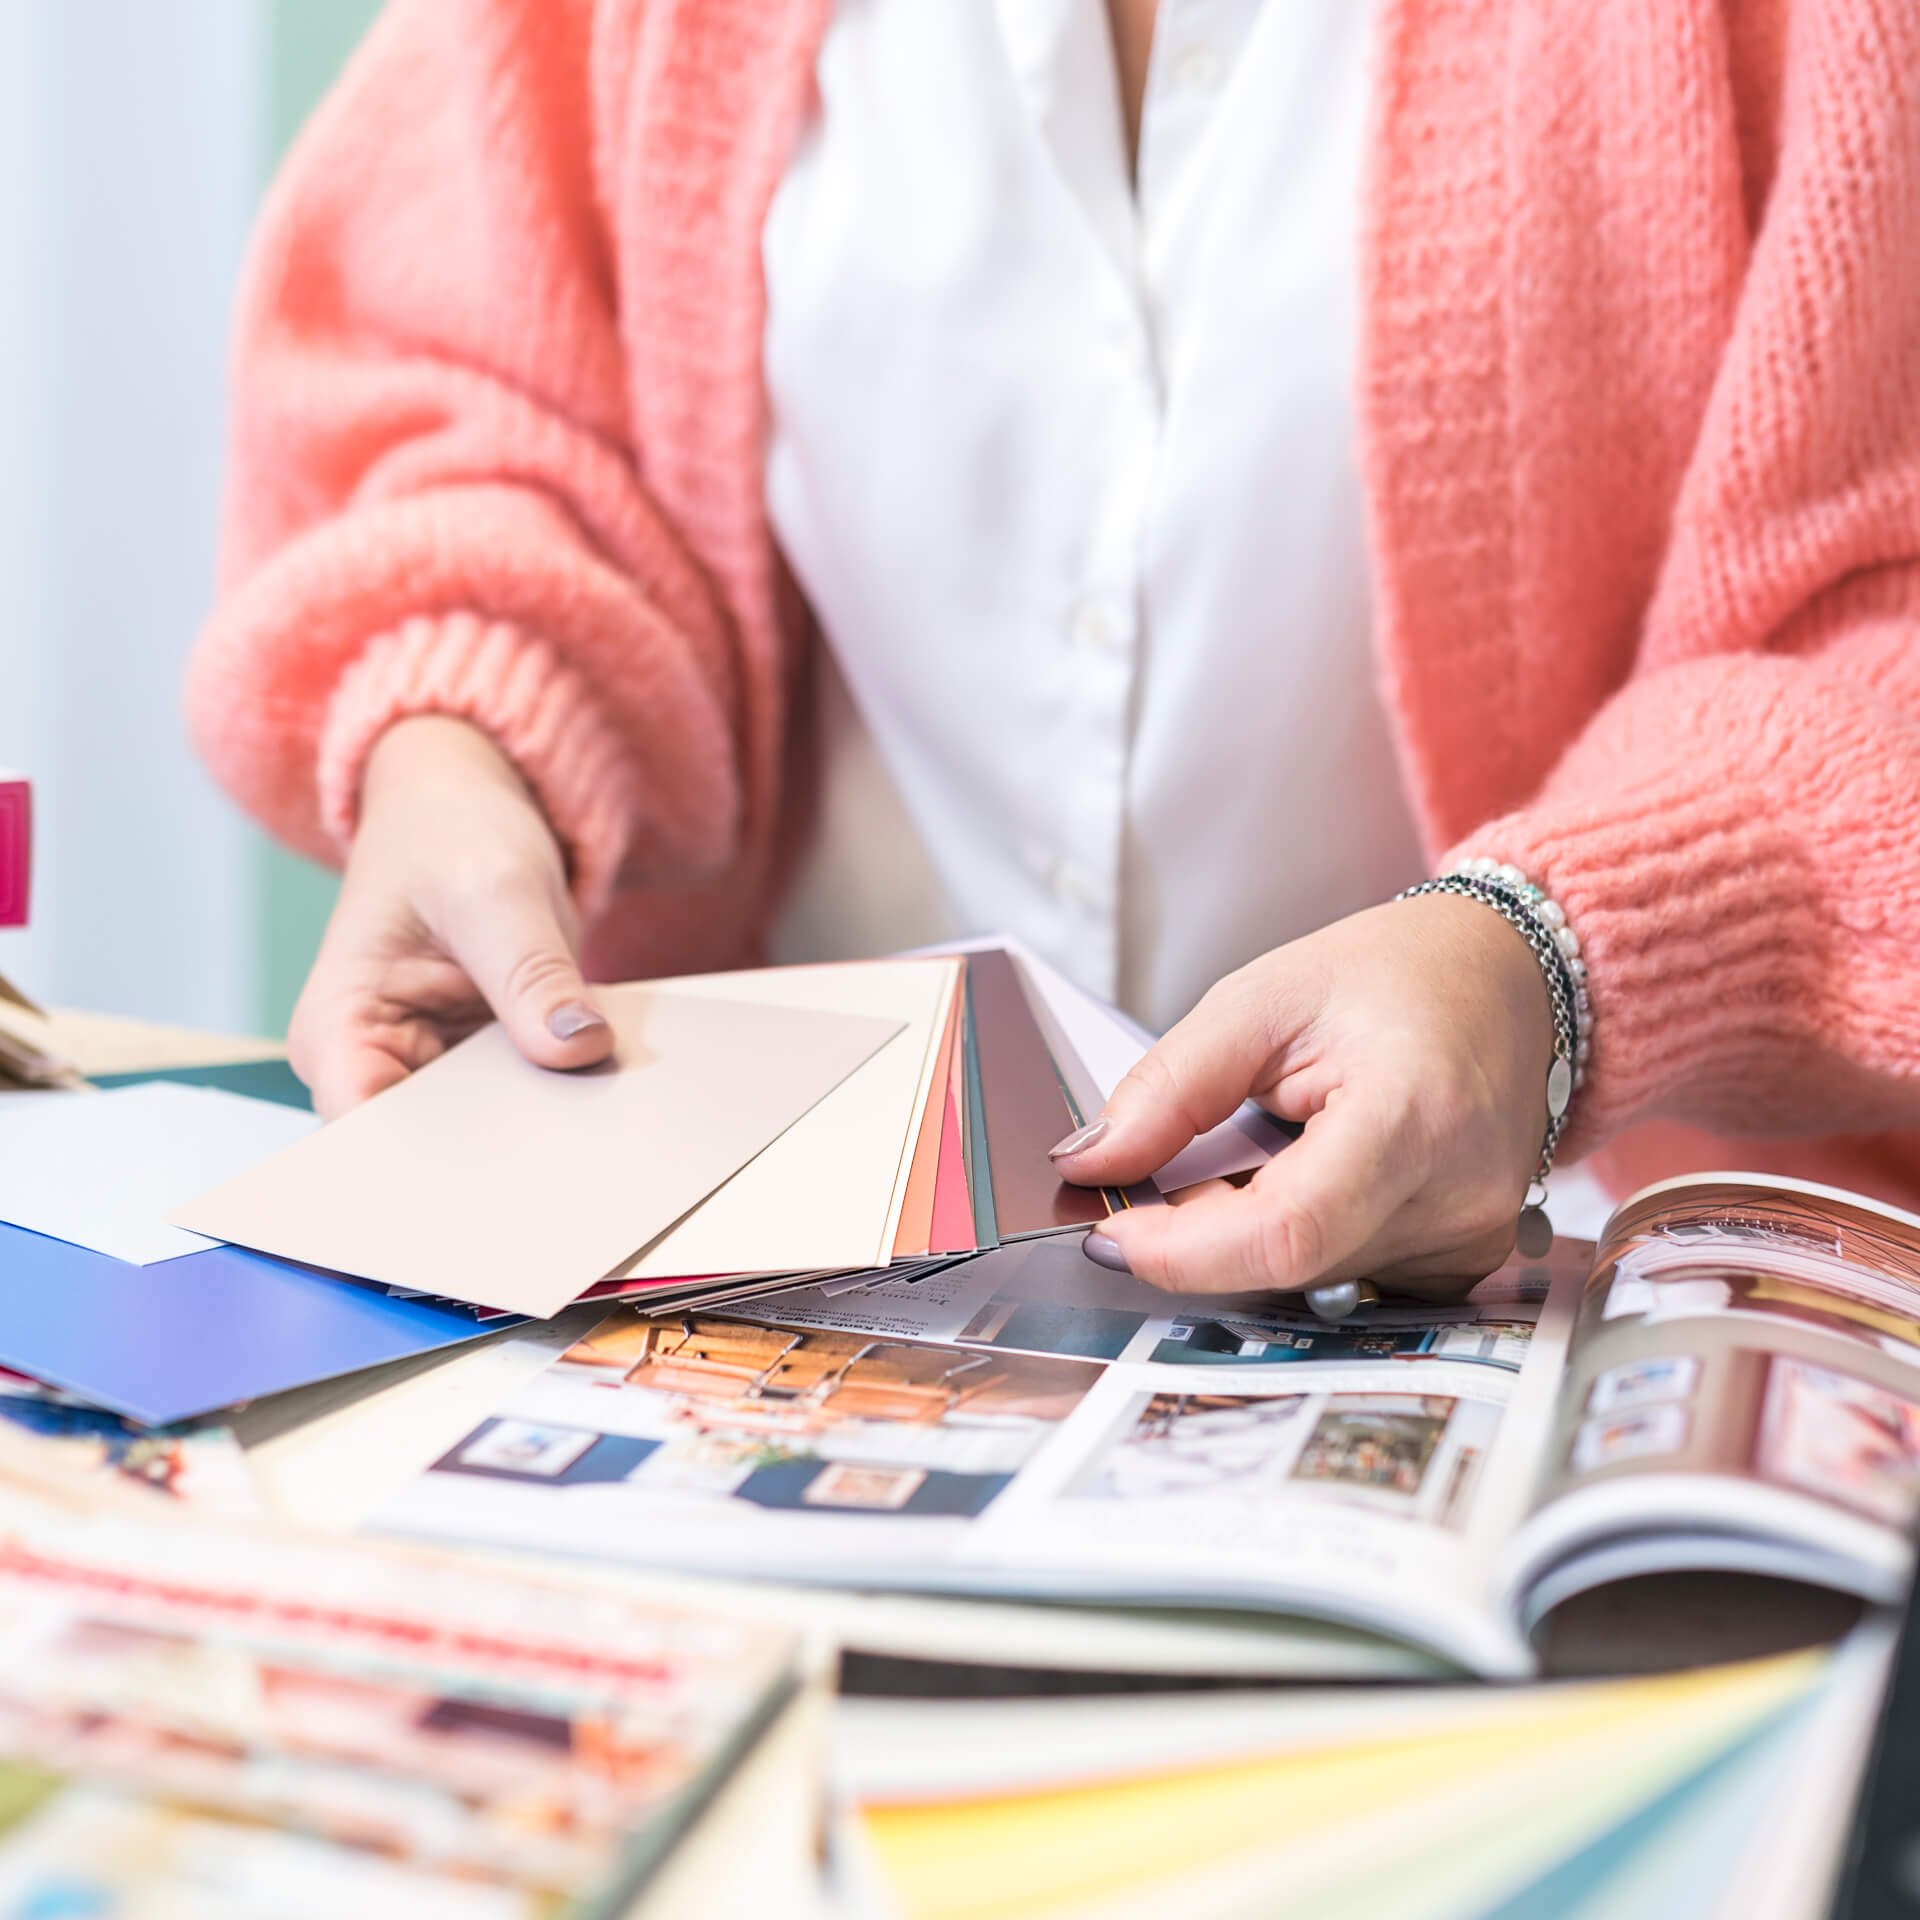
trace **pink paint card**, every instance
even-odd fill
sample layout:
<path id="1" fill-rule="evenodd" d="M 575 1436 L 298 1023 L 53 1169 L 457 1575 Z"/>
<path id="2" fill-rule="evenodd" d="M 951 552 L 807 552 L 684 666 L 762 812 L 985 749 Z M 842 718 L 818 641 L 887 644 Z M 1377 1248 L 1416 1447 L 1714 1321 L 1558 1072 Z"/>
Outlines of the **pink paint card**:
<path id="1" fill-rule="evenodd" d="M 950 1083 L 946 1095 L 930 1237 L 932 1252 L 970 1252 L 977 1248 L 971 1202 L 966 1180 L 958 1108 Z"/>
<path id="2" fill-rule="evenodd" d="M 26 924 L 28 912 L 31 844 L 31 788 L 25 777 L 0 770 L 0 927 L 17 927 Z"/>

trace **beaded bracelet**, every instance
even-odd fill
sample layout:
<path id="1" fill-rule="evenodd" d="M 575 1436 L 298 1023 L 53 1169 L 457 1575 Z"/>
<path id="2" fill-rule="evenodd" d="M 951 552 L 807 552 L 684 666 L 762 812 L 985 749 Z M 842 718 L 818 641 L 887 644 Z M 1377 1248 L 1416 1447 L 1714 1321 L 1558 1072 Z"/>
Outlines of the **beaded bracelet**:
<path id="1" fill-rule="evenodd" d="M 1528 942 L 1548 991 L 1554 1030 L 1554 1051 L 1546 1086 L 1548 1123 L 1538 1162 L 1523 1205 L 1518 1236 L 1521 1253 L 1540 1258 L 1551 1247 L 1552 1231 L 1544 1211 L 1546 1184 L 1575 1093 L 1583 1083 L 1591 1051 L 1592 1007 L 1579 942 L 1560 905 L 1512 865 L 1477 857 L 1450 873 L 1404 890 L 1396 899 L 1448 893 L 1477 900 L 1502 916 Z"/>

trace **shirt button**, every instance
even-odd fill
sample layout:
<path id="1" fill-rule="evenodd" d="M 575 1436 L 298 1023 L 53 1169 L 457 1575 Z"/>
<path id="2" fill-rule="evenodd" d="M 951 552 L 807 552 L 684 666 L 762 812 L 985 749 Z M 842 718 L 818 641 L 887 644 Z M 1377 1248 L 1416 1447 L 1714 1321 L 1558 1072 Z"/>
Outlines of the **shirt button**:
<path id="1" fill-rule="evenodd" d="M 1184 51 L 1175 61 L 1172 76 L 1177 87 L 1188 93 L 1208 92 L 1217 85 L 1221 75 L 1221 61 L 1213 50 L 1204 46 L 1193 46 Z"/>
<path id="2" fill-rule="evenodd" d="M 1099 902 L 1094 884 L 1085 870 L 1072 861 L 1063 859 L 1054 863 L 1049 877 L 1050 887 L 1056 899 L 1064 906 L 1090 911 L 1098 907 Z"/>
<path id="3" fill-rule="evenodd" d="M 1109 656 L 1119 656 L 1126 652 L 1126 638 L 1119 624 L 1099 601 L 1090 600 L 1081 602 L 1074 612 L 1069 626 L 1075 643 L 1092 653 Z"/>

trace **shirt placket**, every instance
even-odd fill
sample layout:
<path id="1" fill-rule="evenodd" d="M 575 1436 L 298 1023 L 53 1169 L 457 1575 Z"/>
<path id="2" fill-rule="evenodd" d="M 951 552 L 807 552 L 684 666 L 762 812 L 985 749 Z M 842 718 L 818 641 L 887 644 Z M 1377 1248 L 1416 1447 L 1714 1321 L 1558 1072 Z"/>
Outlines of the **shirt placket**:
<path id="1" fill-rule="evenodd" d="M 1156 331 L 1157 298 L 1144 269 L 1144 219 L 1150 217 L 1157 184 L 1146 169 L 1171 177 L 1195 142 L 1259 0 L 1163 0 L 1142 114 L 1139 205 L 1124 260 L 1103 247 L 1113 271 L 1101 276 L 1084 345 L 1095 360 L 1107 407 L 1102 433 L 1110 452 L 1087 506 L 1085 537 L 1061 596 L 1066 730 L 1058 761 L 1055 818 L 1033 844 L 1031 856 L 1056 918 L 1058 955 L 1077 978 L 1106 998 L 1116 997 L 1120 982 L 1120 902 L 1128 803 L 1128 767 L 1136 686 L 1144 649 L 1144 566 L 1154 470 L 1164 424 L 1165 386 Z M 1110 202 L 1090 206 L 1083 154 L 1062 172 L 1096 232 L 1115 238 Z M 1107 32 L 1103 17 L 1087 30 Z"/>
<path id="2" fill-rule="evenodd" d="M 1080 977 L 1109 998 L 1117 988 L 1119 903 L 1132 705 L 1141 638 L 1142 604 L 1140 560 L 1149 488 L 1162 419 L 1159 383 L 1145 309 L 1133 289 L 1115 286 L 1097 341 L 1112 405 L 1108 426 L 1112 453 L 1089 511 L 1080 577 L 1070 583 L 1060 643 L 1066 651 L 1073 742 L 1065 758 L 1058 848 L 1046 877 Z"/>

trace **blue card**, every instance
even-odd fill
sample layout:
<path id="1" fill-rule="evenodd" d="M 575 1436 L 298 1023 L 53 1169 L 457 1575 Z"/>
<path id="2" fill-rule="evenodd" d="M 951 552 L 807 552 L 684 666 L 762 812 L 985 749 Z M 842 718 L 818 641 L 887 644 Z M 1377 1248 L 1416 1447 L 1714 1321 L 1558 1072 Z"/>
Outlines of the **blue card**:
<path id="1" fill-rule="evenodd" d="M 145 1424 L 165 1424 L 381 1363 L 470 1341 L 514 1322 L 498 1318 L 481 1321 L 466 1307 L 402 1298 L 237 1248 L 221 1247 L 143 1266 L 125 1262 L 0 1223 L 0 1362 Z"/>

